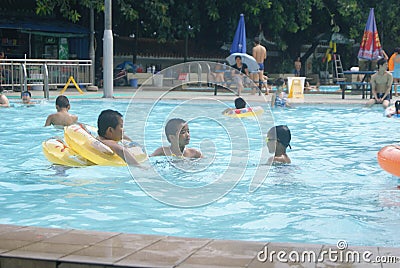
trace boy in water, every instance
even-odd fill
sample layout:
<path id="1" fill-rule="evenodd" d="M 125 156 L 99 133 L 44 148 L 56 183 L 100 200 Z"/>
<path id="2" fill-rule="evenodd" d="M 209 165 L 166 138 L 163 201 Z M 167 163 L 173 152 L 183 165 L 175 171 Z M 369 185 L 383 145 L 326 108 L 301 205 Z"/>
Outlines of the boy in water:
<path id="1" fill-rule="evenodd" d="M 245 100 L 243 98 L 239 97 L 234 100 L 235 106 L 235 108 L 229 108 L 225 109 L 222 113 L 223 114 L 227 113 L 233 110 L 240 109 L 241 109 L 245 108 L 247 104 Z"/>
<path id="2" fill-rule="evenodd" d="M 10 107 L 9 101 L 6 95 L 3 94 L 3 87 L 0 86 L 0 107 Z"/>
<path id="3" fill-rule="evenodd" d="M 291 133 L 288 127 L 283 125 L 278 125 L 280 126 L 275 126 L 270 129 L 267 134 L 267 146 L 270 153 L 276 154 L 268 160 L 268 163 L 286 163 L 288 164 L 292 162 L 286 152 L 287 147 L 291 148 L 290 144 L 291 138 Z"/>
<path id="4" fill-rule="evenodd" d="M 166 146 L 160 147 L 153 152 L 150 156 L 174 156 L 192 158 L 202 158 L 202 153 L 196 149 L 190 148 L 186 148 L 190 141 L 190 134 L 189 127 L 186 121 L 180 118 L 176 118 L 168 121 L 165 127 L 165 134 L 170 145 L 171 146 Z"/>
<path id="5" fill-rule="evenodd" d="M 101 112 L 98 118 L 97 124 L 98 126 L 98 135 L 100 135 L 96 138 L 109 147 L 120 157 L 129 165 L 140 166 L 133 153 L 129 150 L 125 150 L 124 146 L 119 143 L 124 138 L 123 129 L 123 122 L 122 115 L 117 111 L 112 110 L 108 109 Z"/>
<path id="6" fill-rule="evenodd" d="M 44 126 L 48 126 L 52 125 L 56 126 L 68 126 L 73 124 L 77 122 L 78 118 L 76 115 L 72 115 L 68 112 L 70 108 L 69 99 L 65 96 L 61 95 L 57 97 L 56 101 L 56 105 L 57 113 L 52 114 L 48 116 Z"/>

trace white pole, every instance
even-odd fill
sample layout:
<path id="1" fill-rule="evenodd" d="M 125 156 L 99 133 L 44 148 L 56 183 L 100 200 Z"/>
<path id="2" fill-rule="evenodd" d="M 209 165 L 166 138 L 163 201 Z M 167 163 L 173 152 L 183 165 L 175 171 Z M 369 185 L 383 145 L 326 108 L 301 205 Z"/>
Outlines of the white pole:
<path id="1" fill-rule="evenodd" d="M 111 0 L 105 0 L 105 27 L 103 39 L 103 82 L 104 80 L 103 97 L 106 98 L 113 98 L 113 40 L 111 18 L 111 8 L 112 10 Z"/>
<path id="2" fill-rule="evenodd" d="M 92 62 L 92 64 L 90 70 L 90 81 L 94 87 L 95 83 L 95 58 L 94 39 L 94 11 L 93 4 L 90 8 L 90 46 L 89 55 Z"/>

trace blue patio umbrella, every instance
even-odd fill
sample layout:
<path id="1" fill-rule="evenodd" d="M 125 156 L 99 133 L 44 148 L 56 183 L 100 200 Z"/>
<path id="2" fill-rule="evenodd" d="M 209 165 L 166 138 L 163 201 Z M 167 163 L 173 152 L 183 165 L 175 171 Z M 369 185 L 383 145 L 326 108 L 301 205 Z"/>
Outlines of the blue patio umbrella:
<path id="1" fill-rule="evenodd" d="M 359 59 L 371 60 L 375 60 L 383 57 L 383 53 L 377 29 L 376 24 L 374 13 L 374 8 L 370 8 L 370 12 L 364 32 L 360 47 L 358 54 Z"/>
<path id="2" fill-rule="evenodd" d="M 235 34 L 231 47 L 230 51 L 231 55 L 233 53 L 246 53 L 246 33 L 245 26 L 244 15 L 240 13 L 240 17 L 239 21 Z"/>

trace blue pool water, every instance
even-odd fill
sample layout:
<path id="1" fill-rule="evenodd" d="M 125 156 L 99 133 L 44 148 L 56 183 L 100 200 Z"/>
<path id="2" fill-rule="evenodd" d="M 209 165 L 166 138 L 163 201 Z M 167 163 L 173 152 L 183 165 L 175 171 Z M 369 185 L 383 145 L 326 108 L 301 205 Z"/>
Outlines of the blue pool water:
<path id="1" fill-rule="evenodd" d="M 41 142 L 52 136 L 62 136 L 62 131 L 43 127 L 47 114 L 54 112 L 54 103 L 42 103 L 33 107 L 18 106 L 0 110 L 0 192 L 1 224 L 25 225 L 195 237 L 283 242 L 336 243 L 338 239 L 345 239 L 351 245 L 400 246 L 400 192 L 397 188 L 399 180 L 379 168 L 376 159 L 377 150 L 388 144 L 399 143 L 400 121 L 384 118 L 380 106 L 369 109 L 358 106 L 298 106 L 292 109 L 278 109 L 273 111 L 273 123 L 266 112 L 261 119 L 261 129 L 253 119 L 238 120 L 221 116 L 221 105 L 208 101 L 186 104 L 175 101 L 166 101 L 156 104 L 141 102 L 131 104 L 125 117 L 125 127 L 128 135 L 138 139 L 149 153 L 162 144 L 162 131 L 165 118 L 177 117 L 190 118 L 191 141 L 190 146 L 201 149 L 207 157 L 198 161 L 170 161 L 162 157 L 151 159 L 151 165 L 159 175 L 172 184 L 191 189 L 193 199 L 208 194 L 199 187 L 214 183 L 224 174 L 228 177 L 227 184 L 234 182 L 231 190 L 205 205 L 183 208 L 178 203 L 188 197 L 177 194 L 174 198 L 178 205 L 168 205 L 153 198 L 130 174 L 151 181 L 150 170 L 130 170 L 125 167 L 105 167 L 65 168 L 51 165 L 41 153 Z M 287 124 L 292 132 L 292 150 L 287 150 L 293 164 L 268 167 L 262 151 L 263 139 L 259 137 L 274 123 Z M 124 100 L 72 100 L 72 113 L 78 114 L 80 121 L 94 125 L 101 110 L 108 108 L 126 112 L 129 102 Z M 268 177 L 256 191 L 250 192 L 249 187 L 258 169 Z M 150 104 L 153 108 L 149 114 L 143 114 Z M 144 121 L 145 132 L 140 131 Z M 160 192 L 166 191 L 162 186 Z"/>

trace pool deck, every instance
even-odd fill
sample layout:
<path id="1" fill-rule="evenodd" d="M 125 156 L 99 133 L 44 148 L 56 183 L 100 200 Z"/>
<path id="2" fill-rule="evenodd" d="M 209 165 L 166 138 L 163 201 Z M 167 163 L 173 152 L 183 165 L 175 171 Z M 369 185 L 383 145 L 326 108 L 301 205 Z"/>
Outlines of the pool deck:
<path id="1" fill-rule="evenodd" d="M 337 254 L 330 258 L 321 252 L 338 251 L 337 245 L 331 245 L 258 242 L 206 239 L 119 233 L 64 229 L 43 228 L 27 226 L 0 225 L 0 268 L 14 267 L 19 268 L 82 268 L 141 267 L 193 267 L 197 268 L 216 267 L 246 267 L 251 268 L 276 267 L 398 267 L 400 260 L 400 248 L 366 247 L 349 246 L 341 255 Z M 324 256 L 323 260 L 314 262 L 299 258 L 295 262 L 295 256 L 302 256 L 305 251 L 314 253 L 316 257 Z M 378 257 L 393 257 L 397 263 L 370 263 L 366 260 L 374 260 Z M 355 256 L 353 255 L 345 255 L 345 252 L 358 252 L 361 262 L 354 262 L 355 257 L 338 257 L 342 256 Z M 279 259 L 278 252 L 285 252 Z M 364 255 L 365 251 L 369 251 L 370 255 Z M 335 261 L 335 257 L 344 261 Z M 363 256 L 368 256 L 364 261 Z"/>
<path id="2" fill-rule="evenodd" d="M 278 252 L 282 252 L 287 255 L 280 255 L 282 259 L 288 260 L 290 256 L 295 257 L 294 252 L 300 256 L 307 251 L 315 253 L 317 257 L 323 252 L 339 250 L 336 245 L 308 244 L 244 241 L 204 239 L 177 237 L 92 231 L 68 229 L 44 228 L 28 226 L 0 225 L 0 268 L 82 268 L 141 267 L 192 267 L 196 268 L 215 267 L 247 267 L 251 268 L 272 267 L 399 267 L 400 259 L 400 248 L 361 246 L 355 246 L 351 245 L 341 253 L 350 252 L 360 252 L 361 262 L 355 262 L 353 258 L 336 261 L 325 254 L 325 258 L 320 261 L 301 262 L 278 260 Z M 358 95 L 346 94 L 346 99 L 342 101 L 340 93 L 334 94 L 313 94 L 305 94 L 304 104 L 332 104 L 363 105 L 367 102 Z M 192 91 L 173 91 L 164 96 L 165 99 L 215 98 L 224 101 L 233 100 L 236 96 L 228 92 L 219 93 L 216 97 L 211 90 L 199 92 Z M 153 100 L 159 97 L 161 93 L 166 92 L 170 88 L 157 88 L 147 87 L 135 94 L 135 98 L 147 100 Z M 82 96 L 73 88 L 69 88 L 64 95 L 72 99 L 102 98 L 103 94 L 101 89 L 97 92 L 85 92 Z M 115 99 L 132 97 L 137 90 L 131 88 L 114 88 Z M 267 96 L 250 95 L 246 91 L 242 96 L 249 102 L 269 102 L 271 94 Z M 373 261 L 377 257 L 386 257 L 386 263 L 369 263 L 363 260 L 362 256 L 365 251 L 372 252 L 367 257 Z M 20 92 L 5 92 L 12 102 L 19 101 Z M 34 100 L 43 98 L 43 91 L 32 91 Z M 61 90 L 50 91 L 50 99 L 54 100 Z M 388 263 L 388 257 L 398 257 L 393 259 L 397 263 Z M 272 260 L 268 258 L 264 263 L 262 259 L 271 256 Z"/>
<path id="3" fill-rule="evenodd" d="M 213 89 L 193 90 L 173 90 L 169 87 L 162 87 L 144 86 L 138 89 L 140 90 L 129 87 L 114 87 L 113 92 L 114 99 L 128 99 L 134 97 L 138 99 L 153 100 L 159 97 L 163 94 L 162 99 L 174 99 L 203 98 L 211 98 L 224 101 L 233 101 L 236 97 L 232 92 L 222 91 L 220 89 L 215 97 Z M 360 94 L 351 94 L 347 93 L 344 100 L 341 97 L 341 92 L 320 93 L 315 91 L 304 94 L 304 101 L 295 104 L 319 104 L 344 105 L 365 105 L 368 99 L 362 99 Z M 72 99 L 103 98 L 103 91 L 101 88 L 97 91 L 87 91 L 81 94 L 74 88 L 70 87 L 63 94 Z M 242 96 L 248 103 L 257 102 L 270 102 L 271 96 L 273 94 L 265 95 L 251 95 L 249 91 L 244 91 Z M 15 92 L 9 91 L 4 93 L 9 97 L 11 102 L 20 98 L 20 92 Z M 33 99 L 43 99 L 43 91 L 30 91 Z M 50 90 L 50 99 L 56 98 L 60 93 L 60 89 L 56 90 Z M 393 97 L 391 101 L 392 105 L 400 97 Z"/>

